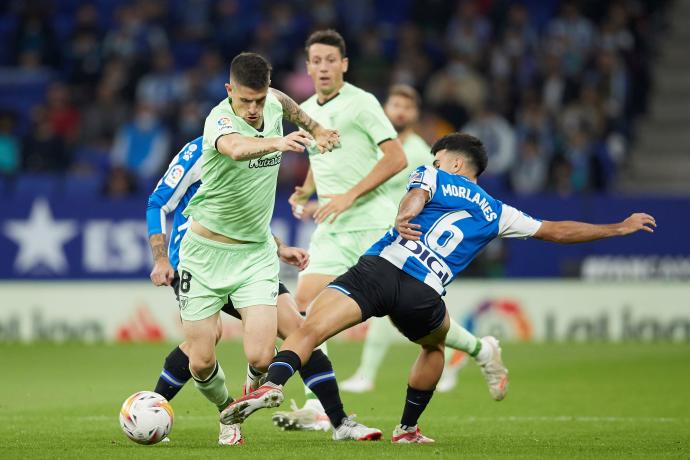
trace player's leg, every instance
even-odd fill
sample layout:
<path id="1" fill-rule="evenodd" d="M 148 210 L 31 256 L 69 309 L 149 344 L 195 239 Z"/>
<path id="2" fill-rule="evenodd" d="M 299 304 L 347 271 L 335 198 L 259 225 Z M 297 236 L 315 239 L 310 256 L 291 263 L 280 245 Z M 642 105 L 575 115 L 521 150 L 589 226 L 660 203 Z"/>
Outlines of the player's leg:
<path id="1" fill-rule="evenodd" d="M 185 340 L 188 347 L 189 367 L 197 389 L 213 404 L 220 410 L 232 401 L 225 383 L 225 374 L 215 355 L 215 346 L 221 330 L 220 311 L 227 301 L 229 288 L 227 267 L 232 267 L 233 257 L 226 249 L 228 245 L 208 240 L 188 231 L 183 239 L 180 250 L 180 275 L 179 302 Z M 243 444 L 239 425 L 227 427 L 221 427 L 218 442 L 223 445 Z"/>
<path id="2" fill-rule="evenodd" d="M 282 387 L 293 374 L 307 364 L 315 348 L 327 339 L 339 332 L 361 321 L 361 310 L 353 300 L 335 289 L 326 289 L 317 299 L 312 306 L 309 314 L 303 325 L 292 333 L 285 341 L 277 355 L 273 358 L 268 371 L 267 383 L 256 392 L 250 394 L 238 400 L 223 411 L 222 420 L 231 423 L 241 421 L 254 411 L 263 407 L 274 407 L 276 401 L 282 402 Z M 326 357 L 323 353 L 319 351 L 317 355 Z M 326 373 L 332 374 L 332 370 Z"/>
<path id="3" fill-rule="evenodd" d="M 295 301 L 299 311 L 304 315 L 313 301 L 323 289 L 339 275 L 345 272 L 348 268 L 356 263 L 356 259 L 352 262 L 343 259 L 342 245 L 336 235 L 317 231 L 312 236 L 309 247 L 310 263 L 304 271 L 300 272 L 295 293 Z M 317 397 L 308 387 L 304 385 L 305 405 L 301 408 L 309 412 L 318 413 L 318 417 L 324 418 L 325 411 Z M 327 343 L 325 342 L 319 347 L 328 356 Z"/>
<path id="4" fill-rule="evenodd" d="M 395 428 L 391 441 L 395 443 L 425 443 L 434 441 L 421 435 L 417 426 L 417 421 L 431 399 L 434 390 L 442 374 L 444 362 L 444 343 L 450 324 L 450 318 L 440 293 L 428 285 L 399 270 L 400 274 L 397 290 L 397 301 L 390 314 L 391 321 L 406 338 L 422 347 L 420 354 L 411 371 L 408 381 L 407 395 L 401 423 Z"/>
<path id="5" fill-rule="evenodd" d="M 303 408 L 299 408 L 294 400 L 291 400 L 291 411 L 277 411 L 272 417 L 273 424 L 284 430 L 329 431 L 331 426 L 330 421 L 321 402 L 305 384 L 305 387 L 314 398 L 309 398 Z M 304 321 L 304 317 L 298 313 L 296 302 L 287 289 L 281 283 L 279 289 L 281 293 L 278 298 L 278 336 L 283 339 L 299 328 Z M 317 373 L 328 373 L 329 368 L 316 365 Z"/>
<path id="6" fill-rule="evenodd" d="M 266 371 L 274 355 L 274 350 L 276 338 L 277 322 L 276 305 L 256 305 L 239 309 L 242 318 L 243 328 L 243 345 L 247 361 L 250 366 L 255 369 L 262 372 Z"/>
<path id="7" fill-rule="evenodd" d="M 296 371 L 299 371 L 304 382 L 321 400 L 334 430 L 333 439 L 338 440 L 350 439 L 361 440 L 369 440 L 380 439 L 382 431 L 364 426 L 347 417 L 344 411 L 333 369 L 328 357 L 322 352 L 314 347 L 341 331 L 361 321 L 361 310 L 355 301 L 338 291 L 327 288 L 313 303 L 309 315 L 302 327 L 293 332 L 286 340 L 269 367 L 267 383 L 257 391 L 231 404 L 223 413 L 225 420 L 231 423 L 240 422 L 257 410 L 264 407 L 273 407 L 275 402 L 282 400 L 282 387 Z"/>
<path id="8" fill-rule="evenodd" d="M 410 372 L 404 408 L 400 423 L 394 430 L 391 440 L 394 443 L 433 443 L 435 440 L 422 435 L 417 423 L 419 418 L 426 408 L 432 397 L 434 391 L 443 371 L 444 363 L 444 342 L 449 326 L 449 318 L 447 312 L 441 325 L 427 335 L 415 341 L 423 347 Z"/>
<path id="9" fill-rule="evenodd" d="M 307 312 L 308 307 L 325 287 L 337 277 L 334 275 L 315 273 L 307 273 L 299 276 L 295 293 L 295 302 L 299 312 Z"/>
<path id="10" fill-rule="evenodd" d="M 182 342 L 181 344 L 172 349 L 165 359 L 163 368 L 155 387 L 154 391 L 162 395 L 170 402 L 182 388 L 192 377 L 189 367 L 189 347 L 186 342 Z M 222 336 L 222 322 L 218 321 L 215 344 L 219 342 Z M 226 311 L 224 306 L 223 311 Z"/>
<path id="11" fill-rule="evenodd" d="M 335 378 L 330 362 L 326 356 L 318 350 L 312 351 L 315 346 L 343 330 L 366 319 L 374 314 L 379 313 L 380 298 L 389 293 L 381 290 L 381 284 L 386 284 L 390 277 L 384 276 L 377 277 L 386 267 L 392 274 L 397 274 L 397 269 L 382 259 L 372 257 L 361 261 L 354 267 L 340 277 L 319 295 L 312 305 L 304 325 L 288 337 L 269 368 L 268 382 L 256 392 L 232 404 L 234 410 L 227 410 L 229 421 L 242 420 L 259 408 L 270 407 L 270 396 L 279 391 L 295 371 L 300 371 L 303 379 L 323 401 L 334 429 L 333 439 L 337 440 L 346 439 L 379 439 L 381 434 L 380 430 L 368 428 L 344 416 Z M 388 266 L 376 265 L 375 260 Z"/>

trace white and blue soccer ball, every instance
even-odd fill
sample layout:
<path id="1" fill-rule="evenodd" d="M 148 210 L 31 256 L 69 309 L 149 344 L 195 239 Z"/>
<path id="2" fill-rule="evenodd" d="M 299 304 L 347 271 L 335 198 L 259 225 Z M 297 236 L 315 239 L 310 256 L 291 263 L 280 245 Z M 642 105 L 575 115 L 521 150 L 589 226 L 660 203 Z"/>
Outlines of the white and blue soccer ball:
<path id="1" fill-rule="evenodd" d="M 147 445 L 156 444 L 168 436 L 172 429 L 174 417 L 173 409 L 170 404 L 164 397 L 157 393 L 149 391 L 140 391 L 127 398 L 123 404 L 119 416 L 120 424 L 123 431 L 128 438 L 137 443 Z"/>

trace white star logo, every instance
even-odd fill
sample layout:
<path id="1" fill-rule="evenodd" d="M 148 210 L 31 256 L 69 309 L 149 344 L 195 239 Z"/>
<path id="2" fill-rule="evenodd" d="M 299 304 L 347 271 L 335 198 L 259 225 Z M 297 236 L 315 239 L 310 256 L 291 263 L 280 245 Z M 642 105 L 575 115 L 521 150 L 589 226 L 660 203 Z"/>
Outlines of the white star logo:
<path id="1" fill-rule="evenodd" d="M 54 220 L 47 200 L 40 198 L 34 201 L 30 213 L 26 220 L 8 220 L 4 226 L 4 233 L 19 246 L 19 251 L 14 263 L 14 270 L 19 273 L 26 273 L 37 267 L 46 268 L 56 274 L 66 273 L 68 266 L 63 249 L 63 245 L 77 234 L 77 223 L 73 220 Z"/>

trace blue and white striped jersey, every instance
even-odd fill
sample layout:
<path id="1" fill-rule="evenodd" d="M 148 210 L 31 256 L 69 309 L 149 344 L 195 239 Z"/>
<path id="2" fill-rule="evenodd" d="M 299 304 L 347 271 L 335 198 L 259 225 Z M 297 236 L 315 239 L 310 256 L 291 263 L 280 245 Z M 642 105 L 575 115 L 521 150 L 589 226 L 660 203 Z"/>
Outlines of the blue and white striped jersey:
<path id="1" fill-rule="evenodd" d="M 172 160 L 166 172 L 157 184 L 148 201 L 147 212 L 147 220 L 148 236 L 159 233 L 166 233 L 166 215 L 173 212 L 173 228 L 170 236 L 168 254 L 171 265 L 175 271 L 179 262 L 179 249 L 181 241 L 189 225 L 189 221 L 182 213 L 190 199 L 194 195 L 201 184 L 201 164 L 200 160 L 202 153 L 202 136 L 186 144 Z"/>
<path id="2" fill-rule="evenodd" d="M 465 177 L 452 174 L 427 166 L 420 166 L 410 175 L 408 189 L 420 188 L 429 192 L 429 200 L 419 214 L 411 222 L 421 225 L 420 241 L 410 241 L 401 237 L 394 227 L 368 250 L 364 255 L 377 255 L 389 261 L 405 272 L 435 289 L 442 296 L 445 288 L 491 240 L 498 237 L 507 238 L 525 238 L 533 235 L 541 227 L 541 221 L 532 218 L 492 197 L 479 186 Z"/>

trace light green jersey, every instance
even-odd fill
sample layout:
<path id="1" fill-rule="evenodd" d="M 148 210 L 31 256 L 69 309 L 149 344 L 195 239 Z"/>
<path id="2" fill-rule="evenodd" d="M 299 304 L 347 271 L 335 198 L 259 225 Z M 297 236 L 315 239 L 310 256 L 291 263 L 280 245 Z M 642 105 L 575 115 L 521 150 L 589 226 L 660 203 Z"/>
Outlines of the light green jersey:
<path id="1" fill-rule="evenodd" d="M 185 209 L 184 215 L 191 217 L 209 230 L 236 240 L 252 242 L 262 242 L 271 238 L 269 225 L 273 212 L 279 166 L 281 161 L 281 152 L 270 153 L 260 158 L 247 161 L 236 161 L 216 150 L 216 142 L 222 136 L 234 133 L 246 136 L 259 137 L 281 137 L 283 133 L 282 125 L 283 109 L 281 104 L 270 91 L 266 99 L 263 114 L 264 123 L 262 129 L 258 130 L 251 126 L 233 112 L 229 99 L 224 100 L 214 107 L 206 119 L 203 134 L 202 175 L 202 184 Z"/>
<path id="2" fill-rule="evenodd" d="M 418 167 L 422 165 L 431 165 L 433 162 L 433 157 L 430 153 L 431 148 L 420 136 L 415 133 L 411 133 L 402 144 L 408 163 L 407 167 L 388 180 L 384 185 L 386 187 L 388 195 L 397 207 L 406 192 L 410 174 Z"/>
<path id="3" fill-rule="evenodd" d="M 323 155 L 314 149 L 309 149 L 309 159 L 321 205 L 327 202 L 323 195 L 345 193 L 362 180 L 373 168 L 378 160 L 378 145 L 387 140 L 396 138 L 397 134 L 378 101 L 372 94 L 346 82 L 338 94 L 324 104 L 319 104 L 316 94 L 301 104 L 301 108 L 316 121 L 327 128 L 339 130 L 341 146 Z M 341 214 L 333 224 L 326 222 L 320 224 L 317 230 L 338 233 L 390 227 L 394 222 L 396 207 L 382 188 L 378 187 L 359 198 L 352 207 Z"/>

